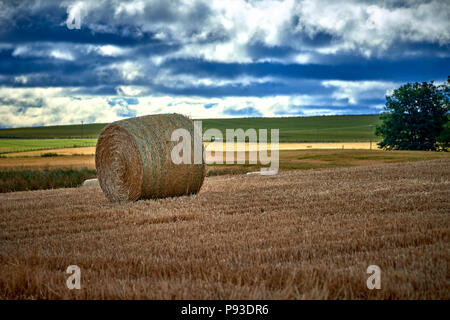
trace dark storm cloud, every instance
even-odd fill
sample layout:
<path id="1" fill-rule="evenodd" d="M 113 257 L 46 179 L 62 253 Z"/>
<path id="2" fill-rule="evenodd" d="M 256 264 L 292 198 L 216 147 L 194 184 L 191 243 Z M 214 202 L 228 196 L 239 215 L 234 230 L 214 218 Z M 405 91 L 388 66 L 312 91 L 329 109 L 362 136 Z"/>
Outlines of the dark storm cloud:
<path id="1" fill-rule="evenodd" d="M 215 85 L 203 86 L 196 86 L 190 85 L 183 88 L 177 88 L 160 85 L 152 85 L 152 90 L 164 94 L 184 96 L 198 96 L 211 98 L 216 97 L 239 96 L 255 96 L 260 97 L 278 95 L 307 94 L 312 96 L 316 95 L 318 96 L 332 93 L 334 89 L 332 88 L 324 88 L 320 81 L 303 80 L 301 79 L 294 81 L 280 81 L 276 80 L 258 83 L 254 82 L 249 84 Z"/>
<path id="2" fill-rule="evenodd" d="M 88 24 L 82 24 L 81 29 L 70 29 L 66 26 L 67 12 L 67 6 L 65 6 L 59 1 L 42 1 L 34 3 L 31 5 L 21 1 L 14 2 L 8 1 L 3 2 L 4 8 L 9 14 L 2 22 L 0 19 L 0 41 L 10 43 L 39 42 L 65 42 L 99 44 L 138 45 L 145 43 L 160 43 L 162 42 L 154 38 L 155 33 L 143 31 L 141 26 L 134 24 L 133 17 L 122 15 L 114 17 L 114 13 L 115 7 L 114 2 L 102 1 L 98 2 L 99 7 L 82 18 L 87 21 L 93 20 L 97 23 L 93 26 Z M 174 15 L 165 14 L 160 10 L 159 21 L 169 21 L 175 19 Z M 106 28 L 91 28 L 102 24 Z"/>
<path id="3" fill-rule="evenodd" d="M 333 106 L 313 105 L 300 105 L 302 106 L 291 105 L 289 111 L 277 111 L 274 113 L 278 116 L 291 116 L 306 115 L 317 110 L 319 111 L 326 109 L 333 114 L 338 114 L 342 115 L 351 114 L 377 114 L 381 111 L 378 109 L 370 108 L 373 106 L 369 105 L 359 104 L 361 105 L 351 107 L 347 106 Z"/>
<path id="4" fill-rule="evenodd" d="M 285 58 L 297 51 L 288 46 L 272 46 L 274 47 L 267 46 L 261 43 L 255 43 L 247 45 L 247 50 L 248 54 L 256 60 L 260 59 L 269 58 Z"/>
<path id="5" fill-rule="evenodd" d="M 222 1 L 167 1 L 159 0 L 133 1 L 59 1 L 45 0 L 32 2 L 0 0 L 0 89 L 3 88 L 0 105 L 7 113 L 13 107 L 19 114 L 29 108 L 52 108 L 52 100 L 41 101 L 38 95 L 25 98 L 12 97 L 11 89 L 67 88 L 81 95 L 105 97 L 105 108 L 111 107 L 119 117 L 135 114 L 131 107 L 142 108 L 143 99 L 131 100 L 127 95 L 170 96 L 180 100 L 180 105 L 192 106 L 185 101 L 189 97 L 205 98 L 202 111 L 222 110 L 223 115 L 236 116 L 275 115 L 294 115 L 323 110 L 339 113 L 375 113 L 380 111 L 386 92 L 402 83 L 414 81 L 446 80 L 450 72 L 450 3 L 441 1 L 341 1 L 328 0 L 283 2 L 247 1 L 236 0 L 228 4 Z M 278 110 L 270 107 L 234 105 L 225 108 L 215 100 L 230 97 L 268 98 L 282 95 L 288 105 Z M 69 29 L 66 24 L 69 13 L 76 9 L 81 15 L 81 29 Z M 302 95 L 307 101 L 299 105 L 289 100 Z"/>
<path id="6" fill-rule="evenodd" d="M 450 58 L 403 59 L 398 61 L 375 59 L 365 59 L 361 58 L 359 62 L 349 62 L 337 65 L 315 64 L 301 64 L 259 63 L 244 64 L 208 62 L 196 60 L 175 60 L 166 62 L 166 67 L 170 68 L 174 73 L 183 74 L 194 74 L 202 76 L 210 75 L 219 76 L 227 78 L 234 78 L 240 75 L 252 75 L 257 77 L 274 76 L 285 78 L 310 79 L 330 79 L 353 80 L 388 80 L 421 81 L 446 78 L 447 74 L 450 69 Z"/>
<path id="7" fill-rule="evenodd" d="M 23 96 L 22 98 L 16 99 L 18 98 L 0 97 L 0 104 L 10 105 L 14 105 L 17 106 L 17 112 L 19 113 L 23 112 L 28 108 L 40 108 L 46 105 L 44 99 L 40 98 L 36 98 L 32 97 L 32 99 L 29 99 L 30 97 Z"/>

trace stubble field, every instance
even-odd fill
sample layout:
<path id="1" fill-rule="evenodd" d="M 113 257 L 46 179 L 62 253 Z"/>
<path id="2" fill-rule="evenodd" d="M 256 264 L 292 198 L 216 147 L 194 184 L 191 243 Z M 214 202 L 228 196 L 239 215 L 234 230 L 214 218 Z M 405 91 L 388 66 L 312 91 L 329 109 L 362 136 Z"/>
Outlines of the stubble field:
<path id="1" fill-rule="evenodd" d="M 357 167 L 286 171 L 274 176 L 245 175 L 208 177 L 200 193 L 194 196 L 118 204 L 109 203 L 98 187 L 8 193 L 0 194 L 0 299 L 254 299 L 450 299 L 450 287 L 448 267 L 450 255 L 450 188 L 450 159 Z M 78 265 L 81 269 L 81 290 L 67 290 L 65 269 L 70 265 Z M 378 265 L 381 269 L 381 290 L 369 290 L 366 286 L 368 265 Z"/>

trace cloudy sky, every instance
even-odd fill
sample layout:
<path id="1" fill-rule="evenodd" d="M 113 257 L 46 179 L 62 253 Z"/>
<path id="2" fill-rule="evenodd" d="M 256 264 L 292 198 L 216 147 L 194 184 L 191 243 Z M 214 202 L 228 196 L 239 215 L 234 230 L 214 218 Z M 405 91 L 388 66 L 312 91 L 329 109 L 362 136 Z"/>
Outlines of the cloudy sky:
<path id="1" fill-rule="evenodd" d="M 178 112 L 198 118 L 380 113 L 386 93 L 405 82 L 420 81 L 445 81 L 450 73 L 450 1 L 395 1 L 345 1 L 319 0 L 289 1 L 213 0 L 177 1 L 160 0 L 104 1 L 0 0 L 0 127 L 15 127 L 77 123 L 108 122 L 127 117 L 149 114 Z"/>

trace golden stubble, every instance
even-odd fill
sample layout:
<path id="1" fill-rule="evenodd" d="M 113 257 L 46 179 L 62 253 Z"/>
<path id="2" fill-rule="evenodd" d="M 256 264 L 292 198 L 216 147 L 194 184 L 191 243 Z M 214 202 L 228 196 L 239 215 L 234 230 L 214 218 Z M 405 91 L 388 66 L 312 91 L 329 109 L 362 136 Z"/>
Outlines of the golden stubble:
<path id="1" fill-rule="evenodd" d="M 446 159 L 379 166 L 282 172 L 274 176 L 223 176 L 207 178 L 199 195 L 115 204 L 105 199 L 99 187 L 22 192 L 0 194 L 0 299 L 448 299 L 450 291 L 448 268 L 449 259 L 450 161 Z M 381 290 L 368 290 L 366 286 L 366 268 L 373 263 L 381 267 Z M 74 264 L 81 268 L 81 290 L 67 290 L 65 268 Z"/>

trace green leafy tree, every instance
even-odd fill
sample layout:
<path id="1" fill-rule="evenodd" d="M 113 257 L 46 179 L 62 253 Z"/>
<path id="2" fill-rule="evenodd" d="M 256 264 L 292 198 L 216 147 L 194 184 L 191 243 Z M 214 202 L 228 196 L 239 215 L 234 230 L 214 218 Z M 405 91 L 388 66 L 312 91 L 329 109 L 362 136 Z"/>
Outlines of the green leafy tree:
<path id="1" fill-rule="evenodd" d="M 449 98 L 450 78 L 447 84 L 437 86 L 433 82 L 413 83 L 408 83 L 393 91 L 391 95 L 386 96 L 385 112 L 381 116 L 382 123 L 376 129 L 376 134 L 382 137 L 382 141 L 379 143 L 380 147 L 385 149 L 406 150 L 447 150 L 449 146 Z"/>
<path id="2" fill-rule="evenodd" d="M 444 150 L 448 150 L 450 147 L 450 121 L 447 121 L 446 126 L 445 124 L 444 129 L 441 134 L 437 139 L 440 144 L 441 148 Z"/>

